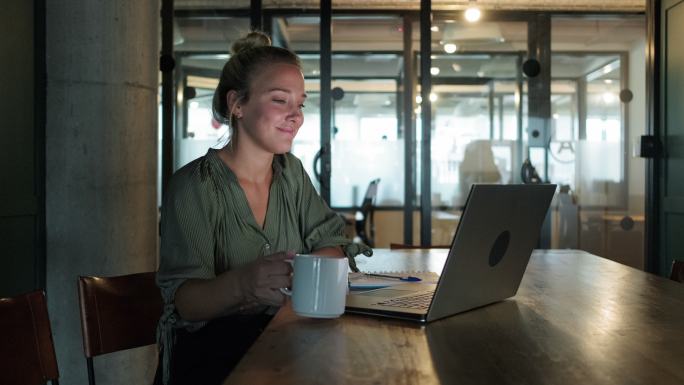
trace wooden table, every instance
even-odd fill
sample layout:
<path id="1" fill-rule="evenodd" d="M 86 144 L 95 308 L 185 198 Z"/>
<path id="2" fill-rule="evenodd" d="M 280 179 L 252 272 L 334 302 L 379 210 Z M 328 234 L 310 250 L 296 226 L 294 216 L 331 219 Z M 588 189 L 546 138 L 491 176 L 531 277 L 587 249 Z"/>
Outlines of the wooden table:
<path id="1" fill-rule="evenodd" d="M 422 326 L 406 322 L 346 314 L 335 321 L 297 317 L 288 306 L 283 307 L 224 384 L 277 384 L 281 385 L 338 384 L 421 384 L 684 384 L 684 285 L 656 276 L 580 251 L 534 251 L 518 294 L 511 299 Z M 391 252 L 379 249 L 373 258 L 357 257 L 361 269 L 427 268 L 439 272 L 446 256 L 446 250 Z"/>

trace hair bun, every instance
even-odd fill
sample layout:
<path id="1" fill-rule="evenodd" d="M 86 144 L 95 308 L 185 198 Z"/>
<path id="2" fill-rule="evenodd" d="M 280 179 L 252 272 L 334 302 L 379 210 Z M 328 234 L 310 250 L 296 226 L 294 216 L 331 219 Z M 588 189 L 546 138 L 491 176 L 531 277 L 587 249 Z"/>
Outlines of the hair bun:
<path id="1" fill-rule="evenodd" d="M 265 34 L 258 31 L 254 31 L 249 33 L 243 37 L 234 42 L 231 49 L 232 54 L 236 54 L 247 49 L 248 49 L 266 46 L 271 46 L 271 39 Z"/>

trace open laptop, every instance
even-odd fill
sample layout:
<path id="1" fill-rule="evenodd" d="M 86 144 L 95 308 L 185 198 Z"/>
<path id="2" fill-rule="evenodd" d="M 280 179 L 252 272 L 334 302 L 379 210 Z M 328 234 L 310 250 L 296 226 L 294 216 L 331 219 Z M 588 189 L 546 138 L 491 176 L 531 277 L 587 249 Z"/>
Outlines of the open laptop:
<path id="1" fill-rule="evenodd" d="M 346 312 L 384 316 L 423 322 L 428 322 L 509 298 L 516 294 L 532 252 L 537 243 L 542 225 L 556 189 L 555 184 L 500 185 L 486 184 L 474 184 L 470 191 L 441 275 L 437 284 L 408 283 L 346 296 Z"/>

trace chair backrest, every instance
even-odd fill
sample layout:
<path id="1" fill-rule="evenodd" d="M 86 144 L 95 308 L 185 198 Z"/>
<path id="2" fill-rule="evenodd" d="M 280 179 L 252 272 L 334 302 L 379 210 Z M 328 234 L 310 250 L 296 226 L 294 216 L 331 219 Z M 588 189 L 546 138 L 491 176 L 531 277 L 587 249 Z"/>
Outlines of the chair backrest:
<path id="1" fill-rule="evenodd" d="M 373 216 L 374 212 L 375 198 L 376 200 L 378 186 L 380 179 L 378 178 L 371 181 L 367 189 L 362 203 L 361 204 L 360 210 L 357 214 L 357 218 L 355 226 L 357 234 L 362 241 L 370 247 L 374 247 L 374 235 L 375 233 Z"/>
<path id="2" fill-rule="evenodd" d="M 670 277 L 673 280 L 681 283 L 684 282 L 684 260 L 675 260 L 672 265 L 672 269 Z"/>
<path id="3" fill-rule="evenodd" d="M 449 249 L 451 245 L 441 245 L 419 246 L 411 245 L 396 243 L 390 243 L 390 249 L 392 250 L 403 249 Z"/>
<path id="4" fill-rule="evenodd" d="M 523 183 L 528 184 L 537 184 L 542 182 L 542 181 L 536 169 L 532 164 L 529 158 L 528 158 L 523 161 L 521 168 L 521 179 Z"/>
<path id="5" fill-rule="evenodd" d="M 120 276 L 106 277 L 80 276 L 78 282 L 80 311 L 84 350 L 85 356 L 89 358 L 103 354 L 153 344 L 156 339 L 156 327 L 163 309 L 163 302 L 159 288 L 155 285 L 155 272 L 147 272 Z"/>
<path id="6" fill-rule="evenodd" d="M 30 293 L 8 298 L 0 298 L 0 332 L 3 336 L 0 340 L 0 384 L 22 384 L 31 385 L 44 384 L 50 379 L 54 385 L 58 383 L 58 370 L 44 291 L 35 291 Z"/>
<path id="7" fill-rule="evenodd" d="M 377 195 L 377 191 L 379 182 L 380 182 L 380 178 L 372 180 L 367 188 L 363 201 L 361 205 L 361 212 L 369 210 L 374 206 Z"/>

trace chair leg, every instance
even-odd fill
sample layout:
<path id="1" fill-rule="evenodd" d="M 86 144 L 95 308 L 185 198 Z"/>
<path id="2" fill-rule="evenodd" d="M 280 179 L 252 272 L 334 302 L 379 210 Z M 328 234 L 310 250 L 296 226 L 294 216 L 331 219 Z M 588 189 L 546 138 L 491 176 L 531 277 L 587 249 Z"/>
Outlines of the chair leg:
<path id="1" fill-rule="evenodd" d="M 86 358 L 87 362 L 88 376 L 89 385 L 95 385 L 95 378 L 94 374 L 93 361 L 92 357 L 88 357 Z"/>
<path id="2" fill-rule="evenodd" d="M 684 282 L 684 260 L 674 260 L 672 264 L 670 279 L 679 282 Z"/>

